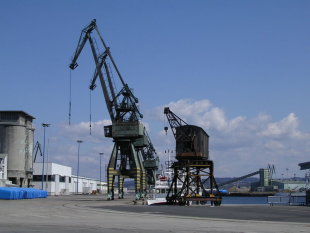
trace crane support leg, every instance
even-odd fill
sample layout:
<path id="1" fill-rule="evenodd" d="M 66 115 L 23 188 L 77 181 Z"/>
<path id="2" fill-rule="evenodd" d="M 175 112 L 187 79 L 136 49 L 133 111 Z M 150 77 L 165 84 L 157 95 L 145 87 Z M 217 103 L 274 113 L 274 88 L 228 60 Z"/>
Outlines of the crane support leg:
<path id="1" fill-rule="evenodd" d="M 214 175 L 213 161 L 209 160 L 189 160 L 187 161 L 178 161 L 173 163 L 172 167 L 174 170 L 174 177 L 166 198 L 169 204 L 188 205 L 193 201 L 197 203 L 204 204 L 209 201 L 213 205 L 219 206 L 221 204 L 222 196 L 218 188 Z M 177 184 L 183 186 L 179 189 L 177 188 Z"/>
<path id="2" fill-rule="evenodd" d="M 144 198 L 146 195 L 146 171 L 144 167 L 143 162 L 142 154 L 139 151 L 138 153 L 138 161 L 140 166 L 141 172 L 140 171 L 141 181 L 140 179 L 141 183 L 141 198 Z"/>
<path id="3" fill-rule="evenodd" d="M 110 174 L 114 172 L 112 171 L 108 171 L 108 190 L 107 192 L 108 196 L 108 200 L 114 200 L 114 184 L 115 176 L 116 175 Z"/>
<path id="4" fill-rule="evenodd" d="M 133 169 L 134 174 L 133 174 L 135 181 L 135 193 L 136 197 L 135 197 L 137 200 L 143 198 L 144 196 L 144 192 L 146 188 L 145 185 L 145 172 L 142 161 L 142 157 L 138 151 L 136 149 L 135 151 L 134 145 L 135 144 L 131 143 L 131 151 L 133 159 L 135 169 Z"/>
<path id="5" fill-rule="evenodd" d="M 108 200 L 114 200 L 114 187 L 115 175 L 117 175 L 116 167 L 117 151 L 117 146 L 115 143 L 114 145 L 110 159 L 108 166 L 107 173 L 107 184 L 108 188 L 107 192 L 108 196 Z"/>
<path id="6" fill-rule="evenodd" d="M 142 169 L 141 174 L 141 198 L 144 198 L 146 195 L 146 175 L 144 169 Z"/>
<path id="7" fill-rule="evenodd" d="M 140 169 L 136 169 L 135 172 L 134 181 L 135 179 L 135 199 L 137 200 L 141 198 L 141 178 Z"/>
<path id="8" fill-rule="evenodd" d="M 145 196 L 146 188 L 146 175 L 141 154 L 135 148 L 134 144 L 130 141 L 120 141 L 115 143 L 110 159 L 107 172 L 108 182 L 108 200 L 114 200 L 114 188 L 115 176 L 118 176 L 118 183 L 119 199 L 122 199 L 124 196 L 124 178 L 134 178 L 135 184 L 135 197 L 137 200 L 142 198 Z M 120 148 L 123 148 L 122 152 Z"/>
<path id="9" fill-rule="evenodd" d="M 120 175 L 118 177 L 118 191 L 119 195 L 118 193 L 119 197 L 117 198 L 122 199 L 124 198 L 124 189 L 123 191 L 124 185 L 124 177 Z"/>

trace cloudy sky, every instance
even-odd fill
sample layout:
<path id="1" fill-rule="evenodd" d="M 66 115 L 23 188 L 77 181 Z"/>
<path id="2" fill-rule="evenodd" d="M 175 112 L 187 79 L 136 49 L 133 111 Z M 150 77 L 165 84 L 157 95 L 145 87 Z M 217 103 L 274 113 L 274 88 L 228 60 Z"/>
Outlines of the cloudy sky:
<path id="1" fill-rule="evenodd" d="M 72 166 L 75 173 L 77 162 L 77 139 L 83 139 L 80 152 L 80 175 L 99 178 L 99 153 L 104 152 L 103 164 L 107 164 L 113 145 L 111 139 L 103 137 L 103 126 L 110 123 L 102 92 L 98 87 L 92 94 L 92 135 L 89 134 L 90 103 L 88 85 L 95 68 L 90 51 L 90 47 L 86 46 L 78 61 L 79 66 L 72 74 L 72 108 L 71 125 L 68 124 L 70 62 L 82 28 L 95 18 L 99 28 L 124 78 L 140 101 L 139 108 L 144 115 L 143 119 L 162 163 L 167 159 L 167 150 L 174 150 L 175 143 L 170 130 L 166 136 L 163 129 L 167 124 L 162 110 L 166 106 L 187 122 L 202 127 L 210 136 L 210 155 L 215 164 L 216 177 L 240 176 L 274 164 L 277 177 L 304 176 L 305 171 L 300 171 L 297 163 L 310 161 L 310 113 L 309 109 L 310 41 L 309 23 L 310 19 L 310 1 L 178 1 L 170 0 L 144 1 L 140 0 L 92 1 L 15 1 L 1 0 L 0 5 L 0 25 L 1 29 L 0 46 L 0 108 L 4 110 L 24 110 L 35 117 L 35 139 L 43 143 L 43 131 L 41 123 L 50 123 L 47 133 L 48 157 L 50 161 Z"/>

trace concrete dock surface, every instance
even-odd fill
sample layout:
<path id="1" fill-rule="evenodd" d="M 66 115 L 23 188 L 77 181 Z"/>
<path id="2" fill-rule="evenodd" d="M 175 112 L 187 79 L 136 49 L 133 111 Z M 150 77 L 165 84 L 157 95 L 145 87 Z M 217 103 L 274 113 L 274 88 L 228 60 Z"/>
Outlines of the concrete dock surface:
<path id="1" fill-rule="evenodd" d="M 90 195 L 86 196 L 82 195 L 72 196 L 67 196 L 49 197 L 45 199 L 11 200 L 0 200 L 0 233 L 23 232 L 23 233 L 34 232 L 38 232 L 55 233 L 59 232 L 68 233 L 91 232 L 89 233 L 106 232 L 116 233 L 127 232 L 145 232 L 152 233 L 159 232 L 163 233 L 180 232 L 269 232 L 310 232 L 310 207 L 300 206 L 279 206 L 257 205 L 223 205 L 219 207 L 201 206 L 157 206 L 133 205 L 132 198 L 126 198 L 121 200 L 107 201 L 105 197 L 97 195 Z"/>

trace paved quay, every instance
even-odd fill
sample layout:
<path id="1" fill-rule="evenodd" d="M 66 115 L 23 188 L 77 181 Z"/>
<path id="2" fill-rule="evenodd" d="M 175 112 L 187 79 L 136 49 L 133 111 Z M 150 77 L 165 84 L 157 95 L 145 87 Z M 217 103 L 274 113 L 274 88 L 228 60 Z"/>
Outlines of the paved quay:
<path id="1" fill-rule="evenodd" d="M 106 232 L 116 233 L 125 232 L 147 232 L 151 233 L 160 232 L 164 233 L 173 232 L 270 232 L 310 232 L 310 225 L 309 221 L 310 211 L 309 207 L 282 206 L 252 205 L 224 205 L 220 207 L 200 206 L 155 206 L 133 205 L 132 200 L 128 198 L 123 200 L 107 201 L 101 196 L 92 195 L 84 196 L 80 195 L 76 196 L 68 196 L 50 197 L 46 199 L 14 200 L 0 200 L 0 233 L 23 232 L 23 233 L 38 232 L 55 233 L 60 232 L 69 233 L 78 232 L 89 233 Z"/>

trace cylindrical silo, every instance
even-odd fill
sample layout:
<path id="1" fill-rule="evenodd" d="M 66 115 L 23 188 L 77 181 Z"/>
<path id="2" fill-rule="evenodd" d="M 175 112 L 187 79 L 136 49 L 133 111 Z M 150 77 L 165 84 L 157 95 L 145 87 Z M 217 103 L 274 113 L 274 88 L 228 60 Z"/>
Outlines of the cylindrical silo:
<path id="1" fill-rule="evenodd" d="M 8 154 L 8 159 L 7 174 L 8 178 L 12 183 L 22 187 L 28 187 L 32 180 L 32 162 L 33 140 L 33 133 L 32 120 L 35 118 L 22 111 L 0 111 L 0 153 Z"/>

